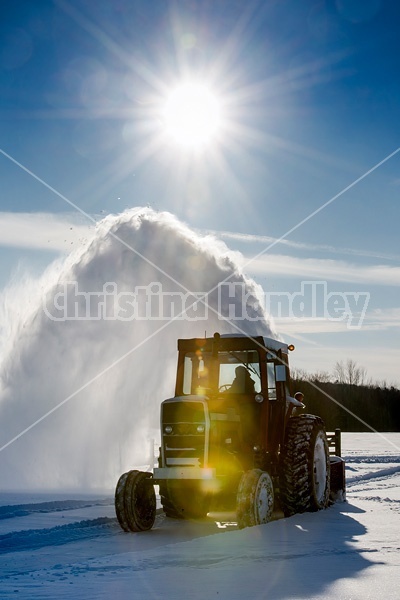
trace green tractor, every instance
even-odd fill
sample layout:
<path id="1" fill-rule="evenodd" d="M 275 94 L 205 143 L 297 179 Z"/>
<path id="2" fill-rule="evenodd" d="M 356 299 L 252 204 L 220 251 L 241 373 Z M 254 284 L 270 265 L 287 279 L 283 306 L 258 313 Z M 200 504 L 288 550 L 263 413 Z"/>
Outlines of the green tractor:
<path id="1" fill-rule="evenodd" d="M 290 396 L 288 354 L 294 347 L 270 338 L 239 335 L 220 335 L 216 333 L 212 338 L 178 339 L 178 361 L 175 396 L 161 403 L 161 444 L 158 466 L 152 473 L 132 470 L 120 476 L 115 493 L 116 514 L 122 529 L 128 532 L 146 531 L 153 526 L 156 513 L 155 485 L 159 486 L 160 497 L 165 516 L 185 519 L 203 518 L 212 510 L 236 510 L 238 528 L 267 523 L 271 519 L 274 508 L 279 506 L 285 516 L 326 508 L 332 497 L 345 493 L 344 462 L 339 456 L 331 456 L 323 421 L 317 416 L 297 413 L 304 408 L 301 392 Z M 336 448 L 340 448 L 340 432 L 336 431 Z"/>

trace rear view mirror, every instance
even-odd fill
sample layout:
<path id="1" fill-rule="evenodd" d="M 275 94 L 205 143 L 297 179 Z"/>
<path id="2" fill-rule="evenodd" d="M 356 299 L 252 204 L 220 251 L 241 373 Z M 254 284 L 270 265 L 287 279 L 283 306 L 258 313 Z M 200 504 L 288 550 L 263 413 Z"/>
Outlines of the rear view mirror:
<path id="1" fill-rule="evenodd" d="M 286 369 L 285 365 L 276 365 L 275 370 L 275 378 L 276 382 L 285 382 L 286 380 Z"/>

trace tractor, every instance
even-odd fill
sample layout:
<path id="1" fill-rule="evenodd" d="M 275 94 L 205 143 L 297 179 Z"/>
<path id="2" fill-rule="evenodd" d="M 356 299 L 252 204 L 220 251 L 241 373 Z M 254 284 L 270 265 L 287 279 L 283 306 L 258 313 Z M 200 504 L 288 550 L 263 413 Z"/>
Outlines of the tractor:
<path id="1" fill-rule="evenodd" d="M 302 393 L 291 394 L 288 354 L 295 347 L 270 338 L 215 333 L 213 337 L 178 340 L 178 359 L 175 396 L 161 403 L 161 445 L 157 468 L 150 472 L 132 470 L 120 476 L 115 493 L 115 505 L 117 518 L 123 530 L 130 532 L 147 531 L 153 526 L 156 514 L 156 498 L 154 486 L 158 485 L 160 498 L 165 516 L 173 518 L 202 519 L 212 510 L 236 510 L 238 528 L 242 528 L 267 523 L 278 506 L 286 518 L 293 514 L 324 509 L 336 496 L 345 494 L 344 460 L 339 456 L 331 456 L 324 424 L 319 416 L 298 413 L 304 408 Z M 340 431 L 336 430 L 336 446 L 340 448 Z"/>

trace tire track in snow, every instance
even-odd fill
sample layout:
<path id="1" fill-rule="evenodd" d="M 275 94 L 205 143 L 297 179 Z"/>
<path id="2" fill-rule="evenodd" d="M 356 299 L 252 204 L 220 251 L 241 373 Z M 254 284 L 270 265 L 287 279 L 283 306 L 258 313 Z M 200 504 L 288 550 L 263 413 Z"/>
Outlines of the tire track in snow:
<path id="1" fill-rule="evenodd" d="M 4 519 L 8 519 L 25 516 L 36 513 L 46 513 L 59 512 L 86 508 L 90 508 L 96 506 L 108 506 L 113 505 L 113 499 L 107 498 L 106 499 L 92 500 L 67 500 L 25 504 L 9 505 L 0 506 L 0 520 Z"/>
<path id="2" fill-rule="evenodd" d="M 375 456 L 367 455 L 346 455 L 343 457 L 346 463 L 373 464 L 378 463 L 376 464 L 388 463 L 393 464 L 400 463 L 400 455 L 384 454 L 386 455 L 373 455 Z"/>
<path id="3" fill-rule="evenodd" d="M 48 546 L 55 546 L 86 539 L 113 535 L 119 528 L 116 518 L 104 517 L 93 519 L 58 526 L 48 529 L 33 529 L 8 533 L 0 536 L 0 554 L 18 551 L 29 550 L 34 550 Z"/>
<path id="4" fill-rule="evenodd" d="M 365 481 L 369 481 L 374 479 L 379 480 L 388 478 L 400 473 L 400 465 L 394 467 L 383 469 L 377 471 L 355 476 L 349 477 L 346 476 L 346 488 L 356 485 L 360 482 Z"/>

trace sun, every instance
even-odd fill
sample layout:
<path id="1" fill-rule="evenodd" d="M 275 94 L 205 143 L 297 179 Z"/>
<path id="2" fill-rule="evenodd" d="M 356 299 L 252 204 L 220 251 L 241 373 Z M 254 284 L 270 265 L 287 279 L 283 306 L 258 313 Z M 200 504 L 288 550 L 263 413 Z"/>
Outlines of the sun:
<path id="1" fill-rule="evenodd" d="M 221 128 L 221 109 L 220 102 L 215 94 L 205 85 L 198 83 L 185 83 L 175 88 L 167 97 L 163 111 L 162 118 L 166 134 L 172 140 L 183 147 L 196 149 L 204 147 L 215 139 Z"/>

